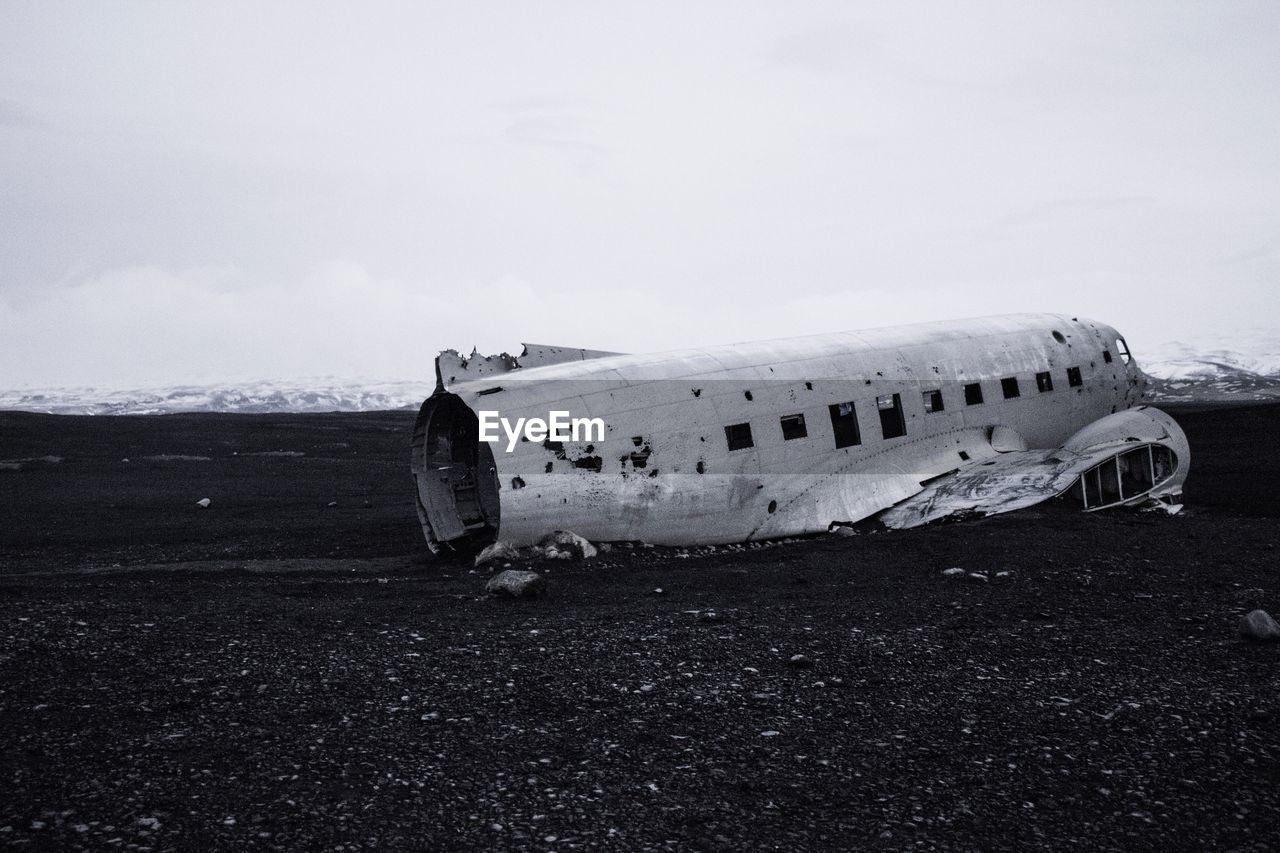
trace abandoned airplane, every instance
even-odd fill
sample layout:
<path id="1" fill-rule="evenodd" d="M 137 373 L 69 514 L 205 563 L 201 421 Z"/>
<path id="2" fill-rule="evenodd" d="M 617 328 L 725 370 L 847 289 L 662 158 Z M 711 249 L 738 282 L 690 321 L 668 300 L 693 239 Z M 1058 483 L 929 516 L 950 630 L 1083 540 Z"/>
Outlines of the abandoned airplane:
<path id="1" fill-rule="evenodd" d="M 555 530 L 572 530 L 593 541 L 643 541 L 658 544 L 720 544 L 821 532 L 875 516 L 892 528 L 912 527 L 950 516 L 999 514 L 1065 495 L 1087 511 L 1156 500 L 1168 502 L 1180 494 L 1191 461 L 1186 437 L 1169 415 L 1142 403 L 1147 380 L 1117 330 L 1097 322 L 1059 315 L 1030 313 L 641 355 L 527 345 L 521 356 L 468 357 L 446 350 L 436 359 L 437 389 L 422 405 L 414 432 L 411 462 L 419 517 L 430 549 L 476 550 L 498 539 L 524 546 Z"/>

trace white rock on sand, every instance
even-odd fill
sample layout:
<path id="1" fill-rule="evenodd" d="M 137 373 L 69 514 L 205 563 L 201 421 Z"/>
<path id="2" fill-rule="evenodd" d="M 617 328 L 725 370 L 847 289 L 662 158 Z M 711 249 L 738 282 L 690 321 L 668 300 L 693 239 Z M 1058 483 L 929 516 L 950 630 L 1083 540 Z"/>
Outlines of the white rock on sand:
<path id="1" fill-rule="evenodd" d="M 546 585 L 542 576 L 534 572 L 518 570 L 505 570 L 489 579 L 486 585 L 486 592 L 492 595 L 516 598 L 534 598 L 545 592 Z"/>

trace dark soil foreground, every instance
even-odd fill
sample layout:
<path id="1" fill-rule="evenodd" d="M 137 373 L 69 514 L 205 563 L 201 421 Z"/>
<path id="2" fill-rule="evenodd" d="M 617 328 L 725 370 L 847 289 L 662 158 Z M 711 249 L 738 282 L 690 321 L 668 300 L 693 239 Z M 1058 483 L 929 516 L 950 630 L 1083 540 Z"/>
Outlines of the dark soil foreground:
<path id="1" fill-rule="evenodd" d="M 37 849 L 709 849 L 932 848 L 1275 849 L 1280 846 L 1280 646 L 1239 641 L 1237 619 L 1255 606 L 1280 612 L 1280 407 L 1179 412 L 1195 453 L 1184 513 L 1081 514 L 1059 504 L 986 520 L 710 553 L 622 547 L 584 564 L 545 567 L 550 594 L 536 601 L 488 600 L 468 564 L 428 562 L 412 510 L 406 458 L 413 413 L 310 416 L 197 415 L 100 419 L 0 414 L 0 461 L 0 482 L 0 843 Z M 988 573 L 989 581 L 943 578 L 950 566 Z"/>

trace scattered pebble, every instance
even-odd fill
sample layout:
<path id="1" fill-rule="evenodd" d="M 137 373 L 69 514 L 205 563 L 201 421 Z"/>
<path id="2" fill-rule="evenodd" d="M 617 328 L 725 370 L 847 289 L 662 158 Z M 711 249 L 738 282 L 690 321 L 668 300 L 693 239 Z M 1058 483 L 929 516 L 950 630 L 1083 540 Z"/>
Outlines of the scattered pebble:
<path id="1" fill-rule="evenodd" d="M 482 549 L 475 559 L 474 564 L 477 567 L 493 562 L 506 562 L 515 561 L 520 558 L 519 551 L 509 543 L 500 540 Z"/>
<path id="2" fill-rule="evenodd" d="M 1269 642 L 1280 641 L 1280 626 L 1265 610 L 1255 609 L 1243 617 L 1239 626 L 1239 632 L 1242 638 L 1255 642 Z"/>
<path id="3" fill-rule="evenodd" d="M 554 559 L 588 559 L 597 556 L 598 549 L 583 537 L 570 531 L 556 530 L 540 539 L 538 543 L 539 547 L 543 548 L 548 557 Z"/>
<path id="4" fill-rule="evenodd" d="M 542 576 L 535 572 L 507 569 L 489 579 L 486 585 L 486 592 L 492 595 L 516 598 L 533 598 L 545 593 L 546 584 Z"/>

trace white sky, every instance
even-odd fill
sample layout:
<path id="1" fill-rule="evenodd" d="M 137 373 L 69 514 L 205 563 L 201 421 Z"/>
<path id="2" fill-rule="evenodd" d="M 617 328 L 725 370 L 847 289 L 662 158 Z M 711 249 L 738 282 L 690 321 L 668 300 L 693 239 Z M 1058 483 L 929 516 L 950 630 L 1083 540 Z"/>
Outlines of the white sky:
<path id="1" fill-rule="evenodd" d="M 518 351 L 520 341 L 639 351 L 1025 310 L 1059 311 L 1101 319 L 1125 331 L 1140 361 L 1144 346 L 1245 328 L 1280 336 L 1280 2 L 728 3 L 68 3 L 0 1 L 0 387 L 177 382 L 331 374 L 429 380 L 433 354 L 444 347 Z"/>

